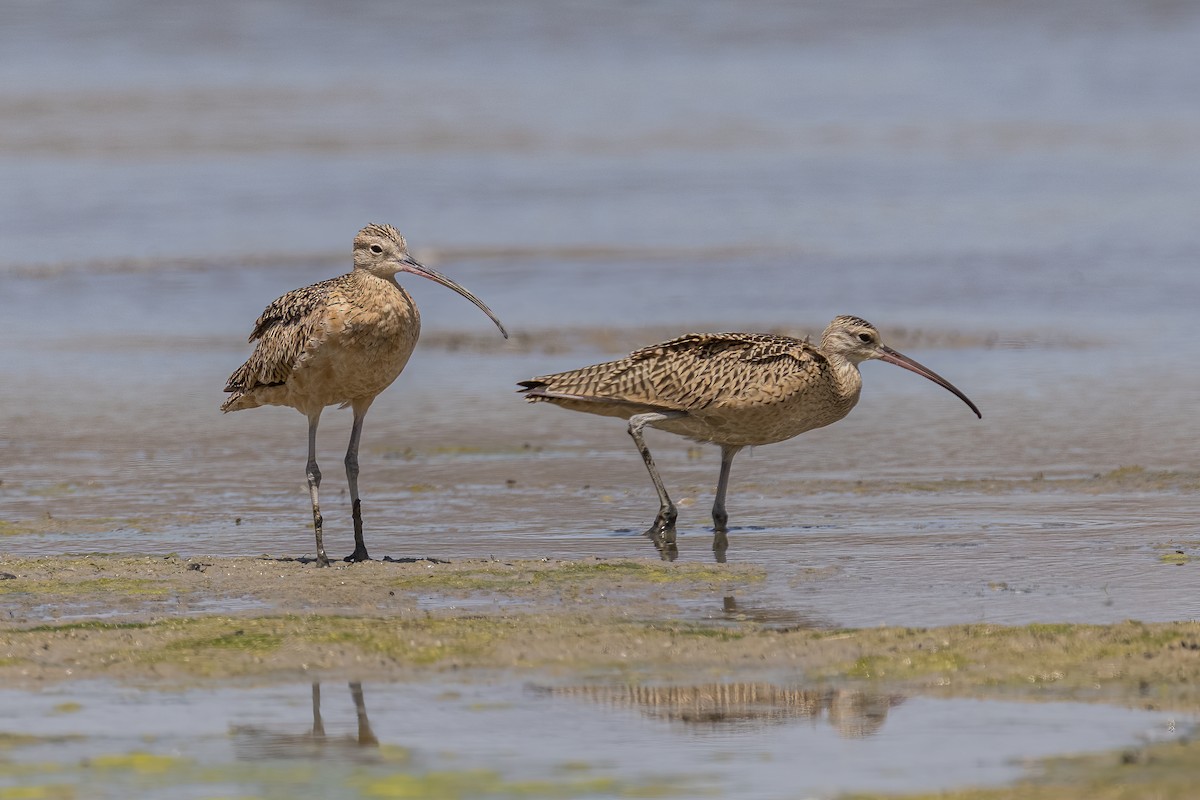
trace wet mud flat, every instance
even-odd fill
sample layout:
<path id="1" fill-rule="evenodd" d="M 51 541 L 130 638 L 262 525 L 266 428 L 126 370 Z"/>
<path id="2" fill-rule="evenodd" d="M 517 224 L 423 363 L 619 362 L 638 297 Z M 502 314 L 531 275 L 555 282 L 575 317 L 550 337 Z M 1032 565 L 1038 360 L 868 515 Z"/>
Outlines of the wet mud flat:
<path id="1" fill-rule="evenodd" d="M 321 796 L 335 787 L 349 797 L 445 796 L 450 797 L 787 796 L 782 787 L 799 782 L 814 796 L 888 796 L 934 790 L 951 797 L 1064 797 L 1186 796 L 1200 775 L 1200 747 L 1190 734 L 1200 707 L 1200 622 L 830 628 L 738 612 L 761 604 L 769 570 L 748 564 L 665 563 L 651 559 L 556 559 L 375 562 L 318 569 L 310 562 L 291 559 L 91 555 L 27 559 L 4 557 L 0 585 L 0 795 L 43 797 L 213 795 L 232 788 L 251 796 Z M 948 738 L 975 741 L 978 751 L 953 751 L 959 767 L 927 761 Z M 806 749 L 844 767 L 798 769 L 785 747 Z M 299 758 L 323 765 L 305 781 L 287 768 Z M 664 758 L 638 761 L 637 749 L 655 748 Z M 516 730 L 527 731 L 528 748 L 508 742 Z M 1001 788 L 956 790 L 981 783 Z"/>

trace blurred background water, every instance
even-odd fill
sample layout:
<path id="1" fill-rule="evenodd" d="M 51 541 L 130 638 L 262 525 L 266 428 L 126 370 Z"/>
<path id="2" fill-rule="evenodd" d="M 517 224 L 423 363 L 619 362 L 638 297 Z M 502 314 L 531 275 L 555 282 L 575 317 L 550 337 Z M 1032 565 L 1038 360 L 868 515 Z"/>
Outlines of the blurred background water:
<path id="1" fill-rule="evenodd" d="M 345 254 L 350 236 L 367 220 L 392 221 L 420 248 L 544 251 L 556 247 L 674 252 L 690 256 L 673 277 L 697 284 L 711 271 L 738 271 L 739 301 L 772 321 L 864 303 L 900 318 L 1079 323 L 1134 323 L 1134 313 L 1168 318 L 1193 297 L 1200 226 L 1195 224 L 1200 173 L 1200 9 L 1188 2 L 823 2 L 485 3 L 215 1 L 204 5 L 123 0 L 103 3 L 6 2 L 0 40 L 1 265 L 27 272 L 48 266 L 205 260 L 239 269 L 285 257 Z M 533 309 L 525 294 L 568 307 L 567 320 L 597 304 L 588 297 L 544 297 L 536 263 L 505 303 L 515 323 Z M 699 317 L 729 297 L 676 286 L 669 299 Z M 599 263 L 543 265 L 546 271 L 606 269 Z"/>

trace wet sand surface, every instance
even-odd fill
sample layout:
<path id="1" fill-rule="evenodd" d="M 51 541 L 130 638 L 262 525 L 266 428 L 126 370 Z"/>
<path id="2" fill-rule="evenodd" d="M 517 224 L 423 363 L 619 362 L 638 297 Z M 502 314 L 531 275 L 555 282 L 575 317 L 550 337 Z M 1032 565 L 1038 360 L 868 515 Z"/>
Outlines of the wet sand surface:
<path id="1" fill-rule="evenodd" d="M 334 3 L 15 3 L 0 28 L 0 558 L 0 789 L 59 797 L 351 796 L 779 796 L 932 791 L 1018 780 L 1028 759 L 1107 749 L 1106 761 L 1037 762 L 1055 792 L 1022 782 L 1019 797 L 1109 797 L 1127 765 L 1167 796 L 1189 797 L 1199 758 L 1155 745 L 1193 724 L 1200 504 L 1200 376 L 1192 356 L 1200 242 L 1194 211 L 1200 164 L 1195 45 L 1200 18 L 1189 4 L 1093 3 L 645 4 L 616 13 L 537 0 L 479 6 L 374 3 L 366 25 Z M 947 376 L 984 411 L 978 421 L 951 394 L 887 364 L 866 363 L 860 405 L 837 425 L 739 455 L 732 472 L 728 563 L 713 563 L 710 510 L 718 466 L 716 449 L 650 431 L 647 439 L 680 511 L 679 560 L 664 565 L 643 535 L 657 500 L 622 422 L 522 403 L 515 381 L 616 356 L 687 331 L 750 330 L 814 336 L 843 312 L 875 322 L 887 343 Z M 303 417 L 286 408 L 219 414 L 224 379 L 247 357 L 251 322 L 275 296 L 348 269 L 352 233 L 369 221 L 396 224 L 417 256 L 479 294 L 514 333 L 506 343 L 462 297 L 409 280 L 425 329 L 410 365 L 366 417 L 360 476 L 371 564 L 313 569 Z M 327 410 L 318 437 L 329 553 L 351 552 L 350 508 L 341 473 L 350 412 Z M 323 686 L 328 735 L 309 717 L 313 682 Z M 530 747 L 504 749 L 508 730 L 530 730 L 549 722 Z M 637 640 L 636 668 L 613 658 Z M 296 772 L 294 754 L 329 765 Z"/>

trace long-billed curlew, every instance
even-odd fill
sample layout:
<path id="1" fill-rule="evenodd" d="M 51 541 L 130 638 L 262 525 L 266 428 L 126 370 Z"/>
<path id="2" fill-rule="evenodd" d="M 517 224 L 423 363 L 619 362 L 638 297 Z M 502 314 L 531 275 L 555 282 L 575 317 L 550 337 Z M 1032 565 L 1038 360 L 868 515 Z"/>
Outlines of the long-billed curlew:
<path id="1" fill-rule="evenodd" d="M 676 508 L 670 499 L 643 438 L 643 428 L 648 426 L 721 447 L 721 465 L 712 514 L 714 525 L 713 549 L 721 560 L 727 545 L 726 494 L 733 457 L 744 447 L 780 442 L 844 418 L 857 403 L 861 387 L 860 362 L 876 358 L 911 370 L 953 392 L 981 417 L 979 410 L 962 392 L 931 370 L 882 344 L 878 331 L 870 323 L 853 316 L 837 316 L 824 331 L 819 347 L 800 339 L 777 335 L 737 333 L 690 334 L 636 351 L 623 359 L 519 382 L 528 401 L 545 401 L 573 410 L 628 419 L 628 430 L 644 461 L 658 495 L 661 509 L 646 532 L 665 557 L 674 557 Z"/>
<path id="2" fill-rule="evenodd" d="M 428 278 L 461 294 L 486 313 L 507 339 L 507 332 L 493 312 L 479 299 L 451 279 L 418 263 L 408 254 L 405 240 L 392 226 L 371 224 L 359 231 L 353 243 L 353 271 L 285 294 L 269 305 L 255 323 L 249 342 L 259 341 L 249 359 L 232 374 L 224 391 L 232 394 L 220 408 L 226 412 L 271 405 L 291 406 L 308 418 L 308 450 L 307 475 L 313 515 L 318 565 L 327 566 L 318 496 L 321 475 L 316 460 L 316 432 L 321 413 L 327 405 L 351 406 L 354 415 L 345 465 L 352 503 L 355 549 L 346 561 L 363 561 L 369 558 L 364 542 L 358 484 L 358 451 L 364 416 L 377 395 L 390 385 L 404 369 L 420 333 L 420 315 L 411 297 L 395 280 L 396 273 L 406 272 Z"/>

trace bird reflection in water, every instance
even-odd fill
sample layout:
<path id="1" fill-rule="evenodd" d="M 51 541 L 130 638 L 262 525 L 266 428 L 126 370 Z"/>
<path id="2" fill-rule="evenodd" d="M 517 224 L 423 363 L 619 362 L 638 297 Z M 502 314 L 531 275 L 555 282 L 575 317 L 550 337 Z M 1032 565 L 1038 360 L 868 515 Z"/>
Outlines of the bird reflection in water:
<path id="1" fill-rule="evenodd" d="M 754 729 L 802 720 L 818 720 L 823 716 L 840 737 L 861 738 L 873 735 L 881 729 L 890 710 L 906 699 L 900 695 L 837 689 L 806 689 L 759 682 L 701 684 L 689 686 L 606 685 L 602 684 L 564 687 L 535 687 L 534 691 L 557 697 L 586 700 L 613 709 L 635 709 L 648 717 L 697 728 L 724 729 L 735 728 Z"/>
<path id="2" fill-rule="evenodd" d="M 357 732 L 352 736 L 327 737 L 321 711 L 321 691 L 319 681 L 312 684 L 312 728 L 306 733 L 286 733 L 251 725 L 232 726 L 231 733 L 238 758 L 245 760 L 277 758 L 348 758 L 356 760 L 373 760 L 378 754 L 379 742 L 372 730 L 367 714 L 361 682 L 350 682 L 349 687 L 357 718 Z"/>

